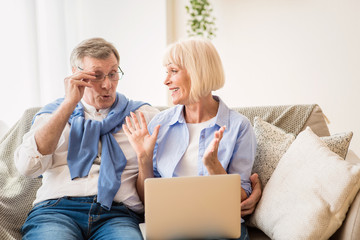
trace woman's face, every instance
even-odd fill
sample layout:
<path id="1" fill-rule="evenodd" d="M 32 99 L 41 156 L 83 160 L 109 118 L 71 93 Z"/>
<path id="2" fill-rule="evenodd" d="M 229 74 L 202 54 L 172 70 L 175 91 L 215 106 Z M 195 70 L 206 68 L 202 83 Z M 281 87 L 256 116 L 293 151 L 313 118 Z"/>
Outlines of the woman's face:
<path id="1" fill-rule="evenodd" d="M 170 64 L 166 66 L 166 70 L 167 74 L 164 83 L 168 88 L 171 93 L 171 96 L 173 104 L 175 105 L 179 104 L 184 105 L 188 104 L 190 102 L 189 95 L 190 97 L 191 82 L 190 78 L 187 73 L 187 71 L 174 64 Z"/>

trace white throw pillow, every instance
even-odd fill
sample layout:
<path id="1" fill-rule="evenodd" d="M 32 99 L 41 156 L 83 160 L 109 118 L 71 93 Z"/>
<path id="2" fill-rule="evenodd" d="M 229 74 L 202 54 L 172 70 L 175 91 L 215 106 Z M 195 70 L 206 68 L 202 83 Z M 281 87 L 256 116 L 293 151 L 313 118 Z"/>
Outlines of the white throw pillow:
<path id="1" fill-rule="evenodd" d="M 322 140 L 308 128 L 300 133 L 279 162 L 266 187 L 254 213 L 250 218 L 250 223 L 260 229 L 272 239 L 299 239 L 316 240 L 327 239 L 341 226 L 349 207 L 360 187 L 360 164 L 355 165 L 346 161 L 330 150 Z"/>

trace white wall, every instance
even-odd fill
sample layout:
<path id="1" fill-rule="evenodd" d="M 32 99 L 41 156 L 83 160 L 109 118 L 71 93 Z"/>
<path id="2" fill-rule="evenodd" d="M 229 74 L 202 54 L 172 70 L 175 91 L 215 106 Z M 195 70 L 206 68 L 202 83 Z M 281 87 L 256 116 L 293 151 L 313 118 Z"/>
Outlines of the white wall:
<path id="1" fill-rule="evenodd" d="M 154 105 L 166 105 L 167 101 L 166 89 L 162 85 L 163 78 L 162 55 L 166 45 L 166 0 L 143 1 L 121 0 L 13 0 L 9 1 L 1 0 L 0 6 L 4 13 L 0 15 L 0 28 L 3 34 L 0 40 L 0 48 L 2 55 L 0 62 L 1 73 L 0 104 L 1 113 L 0 119 L 10 127 L 20 118 L 25 109 L 36 106 L 42 106 L 64 95 L 63 79 L 71 74 L 69 59 L 72 49 L 82 40 L 93 37 L 102 37 L 111 42 L 118 48 L 120 55 L 120 64 L 125 74 L 124 78 L 118 83 L 118 91 L 123 93 L 129 98 L 149 102 Z"/>
<path id="2" fill-rule="evenodd" d="M 38 78 L 37 66 L 37 59 L 33 57 L 36 47 L 36 33 L 30 30 L 34 27 L 35 20 L 32 2 L 31 0 L 14 0 L 12 1 L 0 1 L 0 9 L 2 10 L 0 16 L 0 28 L 1 32 L 0 45 L 1 58 L 0 59 L 0 70 L 1 74 L 0 81 L 0 120 L 8 126 L 12 126 L 21 115 L 24 109 L 28 108 L 37 104 L 39 92 L 35 86 Z M 18 21 L 20 17 L 24 21 Z"/>
<path id="3" fill-rule="evenodd" d="M 315 103 L 319 104 L 330 121 L 330 129 L 331 133 L 350 131 L 355 133 L 350 147 L 359 155 L 360 151 L 360 53 L 360 1 L 350 0 L 252 0 L 212 0 L 216 22 L 218 29 L 217 36 L 213 41 L 220 53 L 225 68 L 227 81 L 224 88 L 217 92 L 230 106 L 279 105 Z M 180 9 L 176 23 L 176 38 L 184 37 L 186 33 L 185 29 L 186 13 L 183 9 L 186 1 L 176 0 L 174 4 Z"/>

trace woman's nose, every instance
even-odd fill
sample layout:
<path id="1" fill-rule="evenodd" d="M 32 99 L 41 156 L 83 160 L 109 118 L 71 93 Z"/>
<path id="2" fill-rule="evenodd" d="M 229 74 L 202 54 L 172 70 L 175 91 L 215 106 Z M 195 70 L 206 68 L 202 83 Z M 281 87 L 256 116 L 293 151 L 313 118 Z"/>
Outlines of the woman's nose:
<path id="1" fill-rule="evenodd" d="M 166 77 L 164 83 L 164 85 L 168 85 L 170 82 L 170 76 L 167 72 Z"/>

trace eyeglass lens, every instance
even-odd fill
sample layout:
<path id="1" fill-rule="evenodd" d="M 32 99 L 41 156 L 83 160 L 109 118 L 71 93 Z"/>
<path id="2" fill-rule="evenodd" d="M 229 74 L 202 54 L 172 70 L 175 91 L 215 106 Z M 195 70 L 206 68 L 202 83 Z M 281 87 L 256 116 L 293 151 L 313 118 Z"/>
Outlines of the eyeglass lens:
<path id="1" fill-rule="evenodd" d="M 107 75 L 101 72 L 96 72 L 95 75 L 96 79 L 92 79 L 91 81 L 100 82 L 98 81 L 103 81 L 106 77 L 106 76 L 108 77 L 110 81 L 117 81 L 121 79 L 123 77 L 124 73 L 121 69 L 119 65 L 118 67 L 118 71 L 113 71 L 108 74 Z M 79 67 L 77 68 L 82 71 L 83 71 L 83 69 Z"/>
<path id="2" fill-rule="evenodd" d="M 107 75 L 105 75 L 106 74 L 100 72 L 95 74 L 96 79 L 94 80 L 96 81 L 100 81 L 104 80 L 106 76 L 108 76 L 109 80 L 114 81 L 116 81 L 120 79 L 119 72 L 114 72 L 116 71 L 112 72 Z"/>

